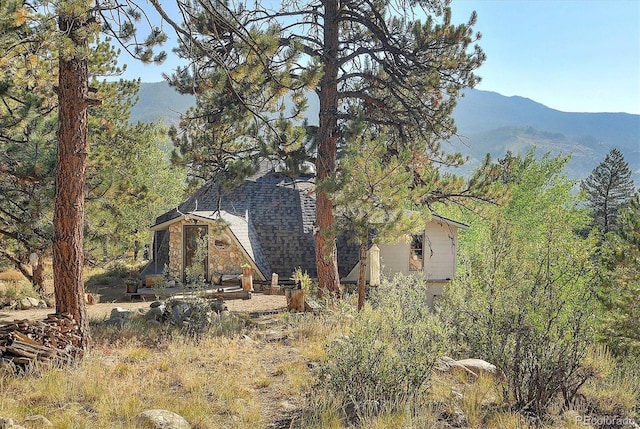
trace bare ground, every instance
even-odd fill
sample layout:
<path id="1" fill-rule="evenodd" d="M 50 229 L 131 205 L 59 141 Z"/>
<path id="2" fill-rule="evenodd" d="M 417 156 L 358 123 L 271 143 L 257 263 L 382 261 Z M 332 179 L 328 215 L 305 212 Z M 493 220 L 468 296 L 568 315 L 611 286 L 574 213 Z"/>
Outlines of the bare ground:
<path id="1" fill-rule="evenodd" d="M 151 301 L 147 301 L 141 300 L 131 301 L 127 295 L 119 289 L 113 288 L 101 288 L 93 294 L 100 302 L 86 307 L 90 320 L 104 320 L 108 318 L 112 309 L 118 307 L 126 309 L 148 308 Z M 282 310 L 286 308 L 286 298 L 281 295 L 266 295 L 255 292 L 249 300 L 232 300 L 224 301 L 231 312 L 242 313 L 261 313 Z M 46 315 L 56 311 L 52 308 L 44 309 L 12 310 L 0 309 L 0 324 L 16 320 L 22 320 L 24 319 L 35 320 L 45 319 Z"/>

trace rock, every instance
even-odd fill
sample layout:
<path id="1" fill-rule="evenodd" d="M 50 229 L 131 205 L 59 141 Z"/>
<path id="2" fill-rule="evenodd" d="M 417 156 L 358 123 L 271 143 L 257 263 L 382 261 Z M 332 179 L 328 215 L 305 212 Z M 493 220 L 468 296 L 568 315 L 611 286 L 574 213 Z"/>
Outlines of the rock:
<path id="1" fill-rule="evenodd" d="M 124 319 L 120 317 L 112 317 L 106 321 L 105 324 L 107 326 L 114 326 L 120 328 L 124 327 L 125 323 L 126 323 L 125 319 Z"/>
<path id="2" fill-rule="evenodd" d="M 164 304 L 160 301 L 155 301 L 150 304 L 150 308 L 154 308 L 162 306 L 164 307 Z"/>
<path id="3" fill-rule="evenodd" d="M 49 308 L 49 307 L 46 301 L 41 299 L 42 300 L 39 300 L 37 308 L 44 309 Z"/>
<path id="4" fill-rule="evenodd" d="M 38 307 L 39 301 L 38 299 L 30 297 L 26 297 L 19 300 L 19 305 L 21 310 L 24 310 L 36 307 Z"/>
<path id="5" fill-rule="evenodd" d="M 39 428 L 54 427 L 54 425 L 45 417 L 41 415 L 35 415 L 26 417 L 24 423 L 30 428 L 35 428 L 33 429 Z"/>
<path id="6" fill-rule="evenodd" d="M 482 373 L 491 374 L 497 374 L 497 367 L 494 365 L 481 359 L 472 359 L 464 359 L 456 361 L 456 364 L 465 368 L 479 375 Z"/>
<path id="7" fill-rule="evenodd" d="M 134 419 L 136 423 L 141 425 L 141 427 L 151 429 L 191 429 L 191 425 L 181 416 L 175 413 L 166 410 L 156 409 L 148 410 L 139 413 Z"/>
<path id="8" fill-rule="evenodd" d="M 110 319 L 119 318 L 123 319 L 127 319 L 131 318 L 134 314 L 135 313 L 131 310 L 127 310 L 120 307 L 115 307 L 117 308 L 113 308 L 110 315 Z"/>
<path id="9" fill-rule="evenodd" d="M 151 321 L 152 320 L 156 321 L 160 321 L 165 311 L 165 306 L 163 305 L 159 305 L 161 306 L 152 307 L 144 316 L 147 321 Z"/>
<path id="10" fill-rule="evenodd" d="M 5 419 L 0 417 L 0 429 L 27 429 L 22 426 L 18 425 L 14 423 L 13 419 Z"/>
<path id="11" fill-rule="evenodd" d="M 481 359 L 469 358 L 467 359 L 455 360 L 447 356 L 440 358 L 437 369 L 444 372 L 449 372 L 460 369 L 476 377 L 482 374 L 503 377 L 502 372 L 494 365 Z"/>
<path id="12" fill-rule="evenodd" d="M 219 314 L 223 311 L 229 310 L 228 309 L 228 308 L 223 300 L 218 299 L 211 302 L 210 307 L 212 310 Z"/>
<path id="13" fill-rule="evenodd" d="M 171 308 L 171 317 L 173 320 L 173 322 L 179 325 L 185 321 L 191 316 L 192 310 L 191 306 L 185 302 L 174 302 Z"/>

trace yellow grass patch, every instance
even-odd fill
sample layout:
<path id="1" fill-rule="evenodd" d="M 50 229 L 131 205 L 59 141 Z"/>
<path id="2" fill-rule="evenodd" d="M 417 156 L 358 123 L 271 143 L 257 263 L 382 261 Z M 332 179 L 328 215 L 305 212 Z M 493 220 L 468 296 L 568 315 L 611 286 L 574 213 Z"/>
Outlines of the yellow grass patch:
<path id="1" fill-rule="evenodd" d="M 0 281 L 7 282 L 18 282 L 27 281 L 27 280 L 20 271 L 13 269 L 11 269 L 0 273 Z"/>

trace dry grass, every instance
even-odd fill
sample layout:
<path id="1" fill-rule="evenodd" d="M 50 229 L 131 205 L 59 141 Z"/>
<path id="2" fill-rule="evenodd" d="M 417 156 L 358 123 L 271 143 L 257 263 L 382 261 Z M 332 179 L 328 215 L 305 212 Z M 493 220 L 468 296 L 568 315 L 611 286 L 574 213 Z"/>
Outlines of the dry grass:
<path id="1" fill-rule="evenodd" d="M 225 325 L 197 340 L 138 323 L 128 323 L 122 329 L 93 325 L 94 348 L 80 363 L 68 369 L 37 369 L 28 374 L 19 376 L 0 371 L 0 417 L 11 418 L 20 424 L 28 416 L 43 414 L 58 428 L 137 428 L 132 419 L 137 413 L 150 408 L 163 408 L 184 416 L 195 429 L 242 428 L 292 428 L 303 429 L 384 428 L 411 429 L 441 427 L 454 423 L 455 415 L 463 415 L 462 426 L 492 429 L 525 429 L 536 427 L 530 421 L 509 409 L 509 404 L 502 401 L 499 384 L 490 378 L 469 379 L 455 374 L 434 374 L 428 402 L 418 405 L 420 409 L 366 416 L 355 425 L 346 422 L 345 415 L 328 394 L 317 388 L 313 366 L 326 357 L 327 344 L 349 333 L 355 317 L 350 306 L 336 306 L 320 315 L 285 314 L 248 321 L 247 325 L 236 323 Z M 637 380 L 602 377 L 584 386 L 582 394 L 602 410 L 631 410 L 638 397 Z M 581 428 L 578 417 L 584 409 L 566 411 L 557 410 L 550 423 L 541 427 Z M 607 353 L 590 354 L 591 364 L 606 368 L 615 364 Z"/>
<path id="2" fill-rule="evenodd" d="M 252 428 L 263 427 L 280 413 L 300 408 L 303 394 L 308 387 L 310 378 L 305 360 L 287 346 L 243 339 L 239 336 L 227 337 L 207 337 L 197 341 L 180 337 L 159 341 L 151 334 L 149 339 L 131 335 L 135 328 L 129 332 L 130 338 L 113 342 L 112 332 L 94 329 L 95 347 L 76 367 L 63 369 L 42 369 L 21 377 L 5 374 L 0 377 L 0 416 L 21 422 L 29 415 L 43 414 L 58 428 L 135 428 L 132 419 L 137 413 L 150 408 L 161 408 L 173 411 L 183 416 L 196 428 Z"/>
<path id="3" fill-rule="evenodd" d="M 7 282 L 18 282 L 27 281 L 27 279 L 18 271 L 14 269 L 13 269 L 8 270 L 3 272 L 0 272 L 0 281 Z"/>
<path id="4" fill-rule="evenodd" d="M 8 305 L 11 306 L 13 302 L 25 297 L 38 297 L 37 293 L 28 281 L 17 271 L 6 271 L 0 274 L 0 308 Z"/>

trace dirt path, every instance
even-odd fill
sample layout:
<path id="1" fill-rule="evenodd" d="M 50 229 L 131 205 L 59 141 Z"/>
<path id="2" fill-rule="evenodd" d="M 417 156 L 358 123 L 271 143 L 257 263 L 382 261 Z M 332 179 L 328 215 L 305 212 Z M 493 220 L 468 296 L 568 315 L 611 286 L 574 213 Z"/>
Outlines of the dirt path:
<path id="1" fill-rule="evenodd" d="M 225 302 L 229 310 L 233 312 L 265 312 L 274 311 L 286 308 L 286 297 L 279 295 L 273 295 L 253 294 L 251 299 L 247 300 L 229 300 Z M 87 311 L 90 319 L 100 321 L 108 318 L 112 309 L 118 307 L 126 309 L 149 308 L 150 301 L 118 301 L 114 302 L 99 303 L 87 306 Z M 0 324 L 22 319 L 37 320 L 44 319 L 46 315 L 54 312 L 54 309 L 50 308 L 46 309 L 12 310 L 0 310 Z"/>

